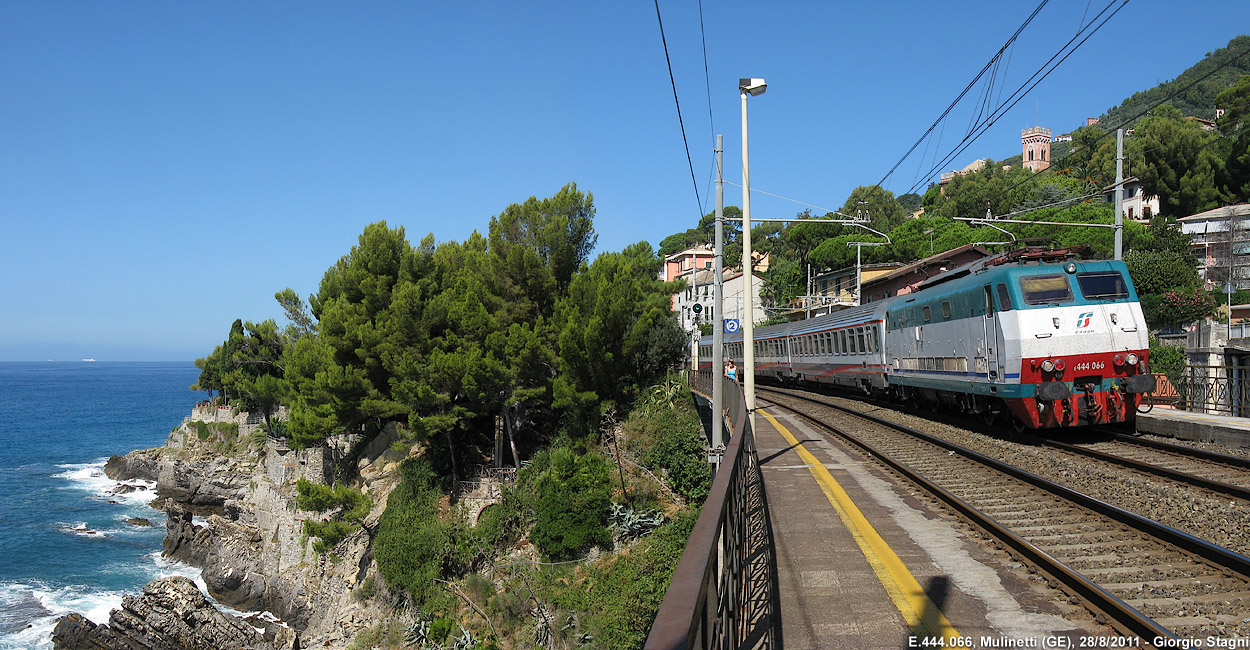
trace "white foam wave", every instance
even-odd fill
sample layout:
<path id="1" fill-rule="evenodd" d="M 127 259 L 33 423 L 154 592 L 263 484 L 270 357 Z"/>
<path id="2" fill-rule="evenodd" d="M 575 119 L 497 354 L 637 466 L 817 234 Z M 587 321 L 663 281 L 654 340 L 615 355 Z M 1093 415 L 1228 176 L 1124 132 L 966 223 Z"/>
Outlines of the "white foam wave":
<path id="1" fill-rule="evenodd" d="M 8 582 L 0 584 L 0 607 L 11 612 L 20 607 L 15 616 L 27 619 L 6 621 L 9 632 L 0 637 L 0 650 L 44 650 L 51 647 L 50 635 L 58 618 L 72 612 L 77 612 L 96 623 L 107 623 L 110 612 L 120 606 L 124 593 L 115 591 L 85 592 L 79 587 L 52 587 L 37 582 L 27 583 Z"/>
<path id="2" fill-rule="evenodd" d="M 255 612 L 245 612 L 221 603 L 210 594 L 201 569 L 182 562 L 165 557 L 159 552 L 155 552 L 148 555 L 154 560 L 154 577 L 182 576 L 191 579 L 212 604 L 225 613 L 242 618 L 255 614 Z M 273 616 L 270 612 L 263 613 Z"/>
<path id="3" fill-rule="evenodd" d="M 103 471 L 107 458 L 101 458 L 91 463 L 59 464 L 55 467 L 65 470 L 52 475 L 53 477 L 68 480 L 70 488 L 86 491 L 96 498 L 132 506 L 145 506 L 155 498 L 155 482 L 136 479 L 125 481 L 116 481 L 107 477 Z"/>

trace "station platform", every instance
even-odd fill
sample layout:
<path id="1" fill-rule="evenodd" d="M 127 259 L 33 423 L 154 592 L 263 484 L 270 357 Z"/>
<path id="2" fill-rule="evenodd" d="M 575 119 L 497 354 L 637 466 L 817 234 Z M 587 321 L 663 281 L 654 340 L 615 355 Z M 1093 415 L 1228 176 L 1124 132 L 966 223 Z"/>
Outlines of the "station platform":
<path id="1" fill-rule="evenodd" d="M 1169 408 L 1155 408 L 1150 413 L 1136 415 L 1136 430 L 1140 432 L 1194 441 L 1218 443 L 1238 447 L 1250 447 L 1250 418 L 1225 415 L 1201 413 Z"/>
<path id="2" fill-rule="evenodd" d="M 807 424 L 762 405 L 756 416 L 756 446 L 772 523 L 780 591 L 783 648 L 791 650 L 842 648 L 932 648 L 934 636 L 948 640 L 942 647 L 1076 647 L 1082 637 L 1090 636 L 1088 613 L 1071 605 L 1053 602 L 1053 593 L 1005 553 L 987 549 L 969 537 L 970 531 L 944 512 L 928 507 L 928 501 L 896 485 L 883 470 L 861 460 L 857 453 L 827 440 Z M 1072 645 L 1042 645 L 1061 637 L 1069 638 Z"/>

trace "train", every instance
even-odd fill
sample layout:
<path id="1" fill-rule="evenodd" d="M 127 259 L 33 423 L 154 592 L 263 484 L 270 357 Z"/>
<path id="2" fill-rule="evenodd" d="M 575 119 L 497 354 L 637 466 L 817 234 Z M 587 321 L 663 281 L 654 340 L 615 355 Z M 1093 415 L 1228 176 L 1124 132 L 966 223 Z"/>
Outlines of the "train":
<path id="1" fill-rule="evenodd" d="M 984 419 L 988 425 L 1007 418 L 1017 430 L 1059 428 L 1133 422 L 1145 395 L 1156 391 L 1156 377 L 1149 372 L 1148 328 L 1127 268 L 1122 261 L 1078 260 L 1073 252 L 1021 248 L 968 263 L 921 282 L 913 291 L 809 319 L 754 329 L 755 378 L 776 383 L 838 386 L 904 404 L 942 405 Z M 725 356 L 743 369 L 743 336 L 741 332 L 724 334 Z M 700 369 L 712 369 L 712 336 L 702 336 L 699 346 Z"/>

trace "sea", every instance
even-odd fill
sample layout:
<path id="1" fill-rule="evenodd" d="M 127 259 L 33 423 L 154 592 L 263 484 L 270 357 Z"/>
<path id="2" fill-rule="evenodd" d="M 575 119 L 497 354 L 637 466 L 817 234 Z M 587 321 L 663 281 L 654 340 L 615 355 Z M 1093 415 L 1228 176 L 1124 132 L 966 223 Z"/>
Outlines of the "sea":
<path id="1" fill-rule="evenodd" d="M 191 362 L 75 362 L 0 362 L 0 650 L 51 648 L 50 634 L 58 616 L 77 611 L 97 623 L 107 623 L 109 612 L 120 605 L 123 595 L 137 593 L 149 580 L 170 575 L 186 575 L 204 586 L 197 569 L 165 560 L 160 554 L 165 522 L 163 513 L 147 505 L 155 497 L 153 484 L 131 480 L 123 495 L 102 470 L 108 456 L 162 445 L 173 427 L 178 426 L 204 394 L 188 390 L 199 374 Z M 144 528 L 126 522 L 132 518 L 148 519 L 153 526 Z"/>

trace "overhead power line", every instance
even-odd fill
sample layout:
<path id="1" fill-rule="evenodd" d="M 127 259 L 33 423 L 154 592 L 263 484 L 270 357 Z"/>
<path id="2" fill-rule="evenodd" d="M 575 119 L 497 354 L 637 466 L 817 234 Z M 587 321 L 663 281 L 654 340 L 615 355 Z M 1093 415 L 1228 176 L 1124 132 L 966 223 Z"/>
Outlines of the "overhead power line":
<path id="1" fill-rule="evenodd" d="M 1112 18 L 1127 5 L 1129 0 L 1113 0 L 1083 29 L 1087 29 L 1114 5 L 1119 3 L 1118 7 L 1104 18 L 1077 43 L 1076 39 L 1084 32 L 1079 32 L 1066 43 L 1014 91 L 1008 98 L 1008 103 L 1000 106 L 981 122 L 974 135 L 967 137 L 928 171 L 921 180 L 912 186 L 909 192 L 914 192 L 919 186 L 932 177 L 933 173 L 946 165 L 983 135 L 997 120 L 1026 96 L 1034 88 L 1049 76 L 1060 65 L 1104 26 Z"/>
<path id="2" fill-rule="evenodd" d="M 1250 49 L 1240 54 L 1227 60 L 1185 86 L 1176 90 L 1129 118 L 1103 132 L 1099 137 L 1090 144 L 1091 147 L 1110 136 L 1119 129 L 1131 124 L 1139 118 L 1145 115 L 1159 106 L 1167 103 L 1213 75 L 1224 68 L 1235 63 L 1250 54 Z M 1066 162 L 1074 155 L 1076 151 L 1071 151 L 1058 161 L 1053 161 L 1049 168 L 1022 180 L 1006 188 L 1001 192 L 1004 194 L 1022 185 L 1039 180 L 1045 172 L 1062 169 L 1062 164 Z M 1204 148 L 1228 135 L 1222 135 L 1199 148 Z"/>
<path id="3" fill-rule="evenodd" d="M 1029 16 L 1003 45 L 991 58 L 925 132 L 890 169 L 876 185 L 882 185 L 894 172 L 915 150 L 949 114 L 954 108 L 985 74 L 992 69 L 1003 53 L 1015 40 L 1048 2 L 1050 0 L 1042 0 Z"/>
<path id="4" fill-rule="evenodd" d="M 655 7 L 663 46 L 678 117 L 692 181 L 692 185 L 696 194 L 699 218 L 703 217 L 703 205 L 700 194 L 687 139 L 682 118 L 679 100 L 663 26 L 658 0 L 655 0 Z"/>

